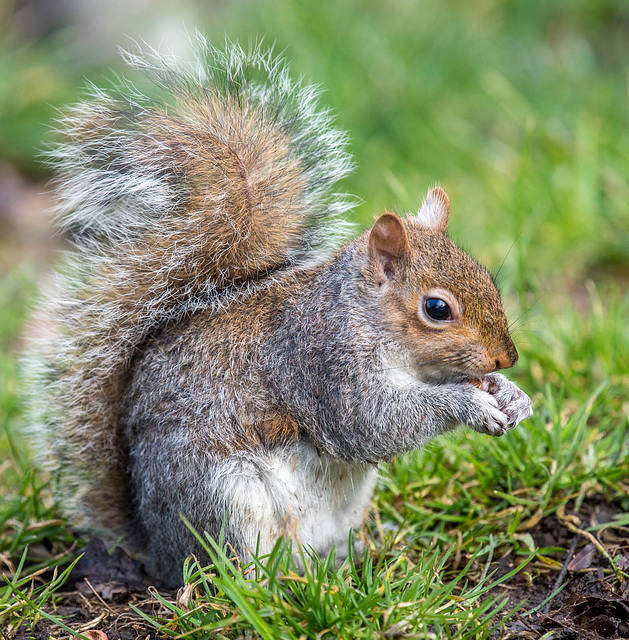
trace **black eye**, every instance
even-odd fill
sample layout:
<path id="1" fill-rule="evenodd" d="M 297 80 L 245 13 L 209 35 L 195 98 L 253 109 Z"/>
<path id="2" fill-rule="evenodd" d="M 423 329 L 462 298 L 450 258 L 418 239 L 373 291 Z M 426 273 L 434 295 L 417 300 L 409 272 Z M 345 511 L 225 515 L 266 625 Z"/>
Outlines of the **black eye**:
<path id="1" fill-rule="evenodd" d="M 445 321 L 451 319 L 452 317 L 451 311 L 447 303 L 443 300 L 439 298 L 428 298 L 424 304 L 426 313 L 431 319 L 439 321 Z"/>

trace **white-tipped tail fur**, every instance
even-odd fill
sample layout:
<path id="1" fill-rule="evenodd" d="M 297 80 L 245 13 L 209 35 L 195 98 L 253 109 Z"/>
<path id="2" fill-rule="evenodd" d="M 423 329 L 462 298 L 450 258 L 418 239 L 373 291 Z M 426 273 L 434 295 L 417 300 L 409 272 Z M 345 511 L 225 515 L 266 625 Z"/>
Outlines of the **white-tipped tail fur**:
<path id="1" fill-rule="evenodd" d="M 78 513 L 82 523 L 123 534 L 130 515 L 125 443 L 120 432 L 121 394 L 133 356 L 150 333 L 189 314 L 192 310 L 219 304 L 224 293 L 252 289 L 257 280 L 278 270 L 320 261 L 346 237 L 344 217 L 352 201 L 333 188 L 352 169 L 344 133 L 333 128 L 329 111 L 317 106 L 319 88 L 291 79 L 286 63 L 258 45 L 247 51 L 232 42 L 218 50 L 196 35 L 194 60 L 185 62 L 152 50 L 123 53 L 126 62 L 143 73 L 153 84 L 145 91 L 125 82 L 109 93 L 91 85 L 87 99 L 68 110 L 58 125 L 63 138 L 47 155 L 56 172 L 57 205 L 54 214 L 59 229 L 70 232 L 75 244 L 34 319 L 45 327 L 27 357 L 28 392 L 35 443 L 52 469 L 59 471 L 64 504 Z"/>

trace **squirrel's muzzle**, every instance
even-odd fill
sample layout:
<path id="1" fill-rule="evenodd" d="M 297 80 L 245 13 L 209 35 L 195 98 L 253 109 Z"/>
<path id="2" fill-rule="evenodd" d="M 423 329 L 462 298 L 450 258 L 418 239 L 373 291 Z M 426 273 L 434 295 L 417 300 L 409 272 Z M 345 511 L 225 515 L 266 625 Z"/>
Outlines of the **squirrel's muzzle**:
<path id="1" fill-rule="evenodd" d="M 519 355 L 515 346 L 512 342 L 505 350 L 497 354 L 495 358 L 495 370 L 506 369 L 513 367 L 517 362 L 519 358 Z"/>

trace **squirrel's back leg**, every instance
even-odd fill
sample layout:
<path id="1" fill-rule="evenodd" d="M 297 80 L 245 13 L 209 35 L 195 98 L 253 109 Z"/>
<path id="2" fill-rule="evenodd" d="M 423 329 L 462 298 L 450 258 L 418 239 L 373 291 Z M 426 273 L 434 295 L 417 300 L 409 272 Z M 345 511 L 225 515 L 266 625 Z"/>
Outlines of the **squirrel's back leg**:
<path id="1" fill-rule="evenodd" d="M 173 431 L 166 436 L 162 433 L 157 443 L 149 431 L 132 447 L 131 472 L 137 506 L 138 529 L 145 540 L 136 540 L 136 546 L 143 548 L 149 573 L 173 585 L 181 583 L 181 563 L 191 552 L 203 560 L 204 555 L 199 545 L 180 518 L 182 513 L 200 533 L 206 531 L 217 540 L 224 526 L 224 538 L 245 562 L 251 550 L 263 555 L 271 550 L 279 536 L 296 537 L 305 549 L 312 548 L 320 555 L 326 555 L 334 544 L 339 560 L 347 556 L 350 529 L 359 528 L 374 488 L 378 470 L 371 464 L 348 463 L 319 454 L 309 443 L 303 440 L 271 450 L 241 452 L 220 458 L 210 453 L 198 440 Z"/>

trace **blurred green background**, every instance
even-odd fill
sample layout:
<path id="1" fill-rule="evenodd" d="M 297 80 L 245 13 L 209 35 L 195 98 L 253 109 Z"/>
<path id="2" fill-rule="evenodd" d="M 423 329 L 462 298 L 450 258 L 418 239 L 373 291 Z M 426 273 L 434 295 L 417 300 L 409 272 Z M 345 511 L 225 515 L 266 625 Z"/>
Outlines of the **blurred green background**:
<path id="1" fill-rule="evenodd" d="M 242 42 L 261 37 L 285 52 L 296 73 L 327 87 L 322 101 L 337 111 L 339 124 L 350 132 L 358 168 L 342 187 L 363 199 L 355 218 L 365 227 L 384 207 L 415 210 L 428 187 L 439 182 L 449 194 L 453 205 L 452 234 L 489 266 L 496 269 L 509 253 L 500 274 L 506 293 L 540 291 L 546 297 L 572 290 L 577 296 L 584 279 L 621 281 L 623 287 L 629 279 L 629 130 L 627 85 L 629 65 L 629 3 L 609 0 L 480 0 L 476 1 L 346 0 L 307 2 L 295 0 L 170 1 L 128 0 L 71 0 L 16 2 L 0 1 L 2 32 L 0 45 L 0 207 L 6 226 L 25 226 L 21 213 L 5 211 L 16 201 L 15 183 L 46 181 L 48 171 L 36 157 L 50 136 L 49 127 L 58 109 L 79 97 L 86 78 L 106 87 L 121 68 L 116 49 L 138 38 L 186 54 L 186 29 L 200 28 L 218 43 L 227 35 Z M 34 208 L 46 204 L 30 192 Z M 31 232 L 39 211 L 27 221 Z"/>

